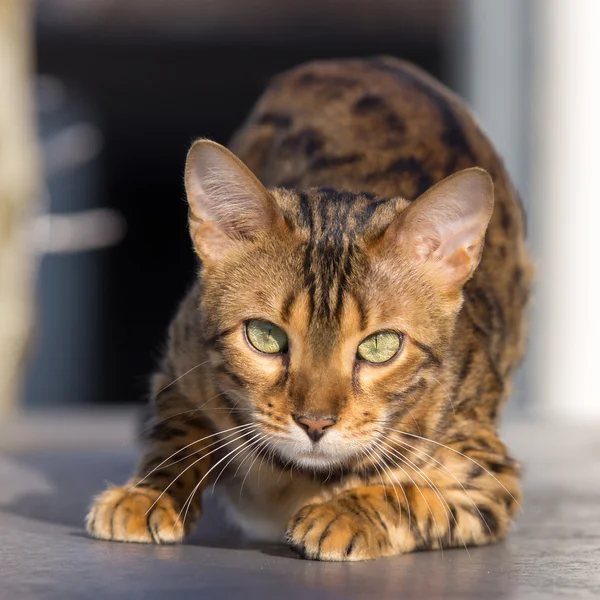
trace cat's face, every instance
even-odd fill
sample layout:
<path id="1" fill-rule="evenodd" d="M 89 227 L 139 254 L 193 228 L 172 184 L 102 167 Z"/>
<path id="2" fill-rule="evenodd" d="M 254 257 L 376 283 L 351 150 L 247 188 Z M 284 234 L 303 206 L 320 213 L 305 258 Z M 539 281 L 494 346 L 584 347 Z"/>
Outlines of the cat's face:
<path id="1" fill-rule="evenodd" d="M 324 469 L 367 460 L 376 453 L 387 427 L 407 419 L 414 409 L 422 412 L 427 400 L 416 393 L 442 362 L 462 300 L 461 289 L 478 264 L 483 238 L 492 207 L 492 183 L 483 171 L 471 170 L 450 178 L 408 207 L 407 201 L 316 188 L 302 193 L 283 190 L 266 191 L 238 160 L 217 144 L 200 141 L 189 154 L 186 179 L 190 209 L 190 232 L 203 263 L 203 316 L 215 380 L 240 421 L 252 421 L 281 459 L 305 468 Z"/>

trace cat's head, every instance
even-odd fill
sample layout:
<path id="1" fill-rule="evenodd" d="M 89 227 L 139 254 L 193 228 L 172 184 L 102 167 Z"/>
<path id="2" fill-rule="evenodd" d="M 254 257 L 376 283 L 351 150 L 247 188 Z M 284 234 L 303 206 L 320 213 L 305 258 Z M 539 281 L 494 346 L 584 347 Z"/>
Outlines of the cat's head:
<path id="1" fill-rule="evenodd" d="M 419 393 L 443 362 L 462 301 L 462 288 L 478 265 L 493 204 L 493 184 L 487 172 L 472 168 L 449 177 L 411 203 L 401 198 L 382 198 L 318 187 L 300 192 L 281 189 L 267 190 L 239 159 L 218 144 L 200 139 L 191 148 L 185 168 L 191 238 L 202 263 L 202 311 L 206 341 L 216 383 L 241 419 L 253 422 L 280 457 L 304 468 L 325 469 L 361 460 L 376 449 L 382 434 L 418 402 L 427 402 Z"/>

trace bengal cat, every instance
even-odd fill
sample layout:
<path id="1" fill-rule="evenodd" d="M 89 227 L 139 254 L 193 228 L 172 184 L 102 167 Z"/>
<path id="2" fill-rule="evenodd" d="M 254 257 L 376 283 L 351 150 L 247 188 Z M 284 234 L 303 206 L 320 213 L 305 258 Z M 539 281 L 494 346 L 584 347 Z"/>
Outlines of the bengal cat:
<path id="1" fill-rule="evenodd" d="M 168 348 L 152 383 L 151 420 L 142 435 L 144 453 L 133 478 L 122 487 L 111 487 L 95 498 L 86 527 L 95 538 L 134 542 L 181 542 L 202 514 L 201 492 L 218 484 L 232 520 L 251 538 L 286 541 L 304 558 L 333 561 L 355 561 L 420 550 L 488 544 L 506 535 L 520 499 L 519 469 L 497 434 L 498 416 L 524 348 L 523 314 L 530 286 L 530 265 L 525 243 L 523 209 L 503 164 L 467 109 L 452 93 L 419 69 L 393 58 L 309 62 L 274 79 L 227 150 L 212 141 L 196 140 L 188 154 L 185 175 L 191 239 L 201 264 L 197 282 L 185 299 L 170 328 Z"/>

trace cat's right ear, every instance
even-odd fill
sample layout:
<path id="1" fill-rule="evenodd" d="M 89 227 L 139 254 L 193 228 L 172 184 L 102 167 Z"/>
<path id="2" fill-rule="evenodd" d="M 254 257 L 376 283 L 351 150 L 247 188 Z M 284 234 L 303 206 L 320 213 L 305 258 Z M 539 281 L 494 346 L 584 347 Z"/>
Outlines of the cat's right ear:
<path id="1" fill-rule="evenodd" d="M 185 174 L 185 185 L 189 208 L 189 223 L 190 233 L 197 253 L 204 262 L 216 262 L 232 247 L 246 241 L 252 240 L 268 231 L 273 233 L 275 229 L 284 227 L 283 217 L 273 197 L 241 160 L 224 147 L 214 142 L 202 139 L 195 141 L 187 155 Z"/>
<path id="2" fill-rule="evenodd" d="M 491 217 L 494 203 L 494 192 L 492 178 L 485 170 L 475 167 L 458 172 L 441 181 L 427 191 L 401 212 L 388 228 L 382 242 L 401 252 L 415 265 L 421 264 L 442 288 L 458 290 L 471 276 L 480 261 L 486 230 Z"/>

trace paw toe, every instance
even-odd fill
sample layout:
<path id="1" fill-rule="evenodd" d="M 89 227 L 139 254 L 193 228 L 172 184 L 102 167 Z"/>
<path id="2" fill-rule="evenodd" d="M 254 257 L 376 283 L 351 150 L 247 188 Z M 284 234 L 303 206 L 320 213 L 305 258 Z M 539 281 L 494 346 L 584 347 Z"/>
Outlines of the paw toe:
<path id="1" fill-rule="evenodd" d="M 306 507 L 299 512 L 291 522 L 287 533 L 286 538 L 292 549 L 303 558 L 326 561 L 348 561 L 363 560 L 371 557 L 364 552 L 365 548 L 366 535 L 363 531 L 363 524 L 357 521 L 354 515 L 347 514 L 334 505 L 326 504 Z"/>
<path id="2" fill-rule="evenodd" d="M 95 500 L 86 520 L 86 527 L 89 534 L 97 539 L 144 543 L 174 543 L 182 541 L 185 533 L 178 510 L 172 498 L 166 494 L 161 496 L 159 491 L 148 488 L 141 489 L 122 487 L 108 489 L 99 495 Z"/>

